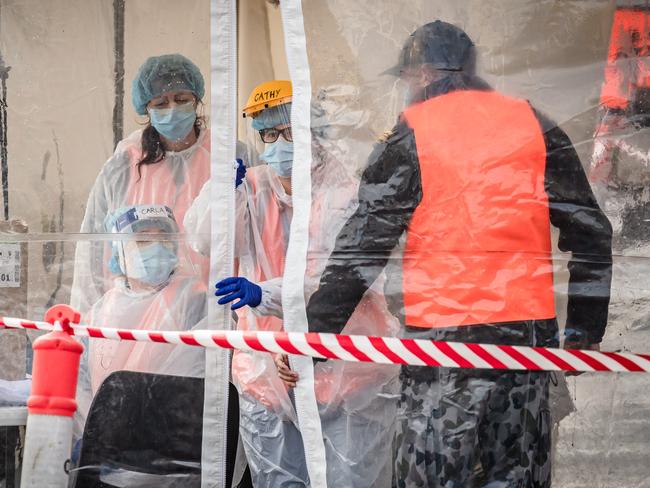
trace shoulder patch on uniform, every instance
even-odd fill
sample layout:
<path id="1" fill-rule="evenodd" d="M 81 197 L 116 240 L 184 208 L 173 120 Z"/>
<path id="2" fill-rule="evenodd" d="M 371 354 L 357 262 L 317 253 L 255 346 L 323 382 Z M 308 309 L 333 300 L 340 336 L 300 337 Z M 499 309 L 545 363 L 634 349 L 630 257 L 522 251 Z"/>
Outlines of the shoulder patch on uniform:
<path id="1" fill-rule="evenodd" d="M 392 137 L 396 134 L 396 131 L 393 129 L 389 130 L 387 130 L 382 133 L 378 139 L 378 142 L 383 143 L 385 143 Z"/>

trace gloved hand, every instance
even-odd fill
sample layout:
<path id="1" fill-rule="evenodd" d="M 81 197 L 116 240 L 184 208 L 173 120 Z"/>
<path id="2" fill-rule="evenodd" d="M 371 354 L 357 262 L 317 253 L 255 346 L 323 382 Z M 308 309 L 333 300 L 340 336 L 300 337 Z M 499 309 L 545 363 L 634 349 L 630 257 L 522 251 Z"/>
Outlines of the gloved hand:
<path id="1" fill-rule="evenodd" d="M 236 160 L 237 167 L 236 169 L 236 173 L 235 188 L 239 187 L 242 183 L 245 177 L 246 173 L 246 167 L 242 160 L 238 158 Z"/>
<path id="2" fill-rule="evenodd" d="M 262 290 L 260 286 L 241 277 L 229 277 L 215 284 L 216 290 L 215 295 L 223 297 L 218 300 L 218 304 L 223 305 L 238 299 L 240 300 L 231 306 L 231 310 L 236 310 L 246 305 L 253 307 L 257 307 L 261 302 L 262 294 Z"/>

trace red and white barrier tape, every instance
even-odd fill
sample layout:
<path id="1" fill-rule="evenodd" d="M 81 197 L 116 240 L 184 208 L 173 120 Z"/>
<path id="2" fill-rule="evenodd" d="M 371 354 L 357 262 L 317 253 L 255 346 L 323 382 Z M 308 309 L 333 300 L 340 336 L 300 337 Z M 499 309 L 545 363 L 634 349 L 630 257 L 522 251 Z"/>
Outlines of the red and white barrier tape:
<path id="1" fill-rule="evenodd" d="M 221 331 L 201 330 L 181 332 L 175 331 L 156 331 L 90 327 L 79 324 L 71 324 L 71 332 L 76 336 L 117 340 L 178 344 L 210 348 L 221 348 L 301 355 L 325 359 L 333 359 L 357 362 L 462 368 L 544 371 L 609 372 L 650 372 L 650 355 L 582 350 L 570 350 L 536 347 L 449 342 L 417 339 L 329 334 L 325 333 L 308 333 L 256 331 Z M 47 323 L 4 317 L 0 317 L 0 328 L 27 329 L 50 331 L 60 327 Z"/>

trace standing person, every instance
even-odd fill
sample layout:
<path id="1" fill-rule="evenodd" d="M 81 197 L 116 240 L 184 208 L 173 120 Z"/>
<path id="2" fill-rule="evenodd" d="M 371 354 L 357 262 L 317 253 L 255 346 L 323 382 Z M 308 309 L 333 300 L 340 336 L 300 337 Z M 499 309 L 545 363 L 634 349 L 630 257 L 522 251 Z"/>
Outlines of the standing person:
<path id="1" fill-rule="evenodd" d="M 148 117 L 145 128 L 134 132 L 118 144 L 112 157 L 105 163 L 90 194 L 80 232 L 87 235 L 89 241 L 78 242 L 75 260 L 75 268 L 71 302 L 72 306 L 84 313 L 103 295 L 111 278 L 106 265 L 110 251 L 105 241 L 92 241 L 92 234 L 104 233 L 104 223 L 108 215 L 120 208 L 131 205 L 148 204 L 165 205 L 172 209 L 178 222 L 182 222 L 187 209 L 210 176 L 210 140 L 205 119 L 201 114 L 202 98 L 205 93 L 203 77 L 195 64 L 181 54 L 168 54 L 148 58 L 140 67 L 132 83 L 132 101 L 137 114 Z M 192 252 L 187 268 L 207 279 L 208 259 Z"/>
<path id="2" fill-rule="evenodd" d="M 266 315 L 262 302 L 277 296 L 269 291 L 280 286 L 293 209 L 291 195 L 291 170 L 293 151 L 290 123 L 291 83 L 281 80 L 264 83 L 255 88 L 244 111 L 253 132 L 262 131 L 255 142 L 252 136 L 249 141 L 251 147 L 263 143 L 265 149 L 259 157 L 266 164 L 244 169 L 239 163 L 236 200 L 236 230 L 235 249 L 239 274 L 248 276 L 258 282 L 264 282 L 265 293 L 259 285 L 242 278 L 228 278 L 238 290 L 247 293 L 233 309 L 237 310 L 238 330 L 282 330 L 282 320 L 275 316 L 262 316 L 252 312 L 256 306 Z M 286 389 L 275 373 L 273 358 L 270 354 L 235 351 L 232 358 L 232 378 L 239 392 L 240 424 L 240 437 L 244 446 L 254 487 L 285 487 L 308 486 L 308 480 L 296 414 Z M 203 236 L 210 236 L 210 185 L 208 182 L 186 215 L 185 226 L 191 233 Z M 197 250 L 203 253 L 209 252 L 209 239 L 195 242 Z M 240 310 L 245 304 L 250 306 Z"/>
<path id="3" fill-rule="evenodd" d="M 292 186 L 293 146 L 290 121 L 291 103 L 291 86 L 289 81 L 269 81 L 254 88 L 244 111 L 255 139 L 265 144 L 259 159 L 267 164 L 246 169 L 244 182 L 237 191 L 237 234 L 238 276 L 226 278 L 217 284 L 218 303 L 231 306 L 238 313 L 238 328 L 245 330 L 283 331 L 282 282 L 291 221 L 293 215 Z M 397 368 L 339 362 L 316 364 L 314 376 L 315 389 L 326 448 L 328 485 L 346 487 L 389 487 L 392 458 L 391 444 L 397 400 Z M 299 429 L 291 390 L 284 386 L 276 369 L 284 366 L 287 357 L 258 352 L 236 351 L 233 356 L 232 373 L 240 394 L 240 430 L 255 487 L 309 486 L 303 443 Z M 312 168 L 312 201 L 306 285 L 307 294 L 315 289 L 327 257 L 333 246 L 333 232 L 340 228 L 352 211 L 352 204 L 358 183 L 350 170 L 331 157 L 321 143 L 328 124 L 322 112 L 313 105 L 312 146 L 314 157 Z M 396 320 L 390 316 L 380 290 L 371 290 L 350 321 L 350 333 L 368 334 L 382 324 L 385 335 L 391 335 L 398 327 Z M 186 217 L 186 228 L 202 228 L 201 235 L 209 235 L 209 190 L 204 189 Z M 359 443 L 369 446 L 367 450 L 358 449 Z M 289 387 L 296 381 L 292 375 Z"/>
<path id="4" fill-rule="evenodd" d="M 527 101 L 515 99 L 493 91 L 473 73 L 473 44 L 464 31 L 440 20 L 419 27 L 406 41 L 394 72 L 409 86 L 409 103 L 388 139 L 377 146 L 362 177 L 358 195 L 359 206 L 338 234 L 334 251 L 307 308 L 310 331 L 338 333 L 384 268 L 388 276 L 385 291 L 392 313 L 401 320 L 403 336 L 452 341 L 558 347 L 559 337 L 555 311 L 550 223 L 559 229 L 559 249 L 573 253 L 568 265 L 570 274 L 565 346 L 597 349 L 606 327 L 611 278 L 611 227 L 595 200 L 578 157 L 566 133 L 533 110 Z M 402 390 L 397 423 L 396 486 L 460 487 L 472 484 L 475 464 L 480 460 L 486 486 L 550 487 L 550 440 L 548 406 L 548 373 L 487 371 L 438 368 L 402 367 Z M 401 259 L 389 259 L 394 251 L 401 253 Z"/>

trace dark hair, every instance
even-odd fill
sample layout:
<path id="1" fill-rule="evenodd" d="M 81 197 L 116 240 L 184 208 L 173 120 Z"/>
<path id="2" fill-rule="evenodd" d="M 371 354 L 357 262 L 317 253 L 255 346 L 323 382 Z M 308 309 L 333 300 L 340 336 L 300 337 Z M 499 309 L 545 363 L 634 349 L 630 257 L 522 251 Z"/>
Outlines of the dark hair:
<path id="1" fill-rule="evenodd" d="M 138 173 L 138 182 L 141 178 L 141 167 L 144 165 L 157 164 L 165 158 L 166 152 L 161 140 L 160 135 L 156 129 L 151 124 L 149 119 L 142 134 L 142 140 L 141 145 L 142 153 L 142 157 L 136 165 Z M 206 117 L 198 114 L 194 124 L 195 135 L 198 137 L 201 129 L 206 127 Z M 197 106 L 203 103 L 199 100 L 197 100 Z"/>

